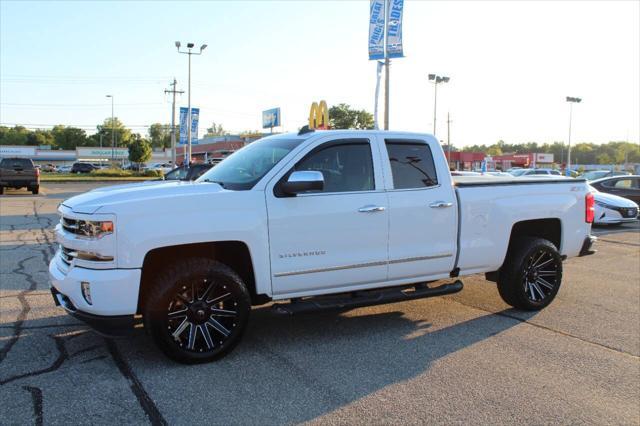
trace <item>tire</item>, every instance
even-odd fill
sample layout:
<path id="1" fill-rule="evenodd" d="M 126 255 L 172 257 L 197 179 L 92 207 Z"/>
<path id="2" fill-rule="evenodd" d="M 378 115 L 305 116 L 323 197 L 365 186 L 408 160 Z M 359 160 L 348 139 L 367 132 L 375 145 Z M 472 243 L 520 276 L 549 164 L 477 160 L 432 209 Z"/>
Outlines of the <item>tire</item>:
<path id="1" fill-rule="evenodd" d="M 39 194 L 39 185 L 37 186 L 31 187 L 30 189 L 32 193 L 32 194 L 36 195 Z"/>
<path id="2" fill-rule="evenodd" d="M 0 186 L 0 195 L 3 195 L 4 193 L 4 187 L 2 186 Z"/>
<path id="3" fill-rule="evenodd" d="M 225 265 L 207 258 L 192 258 L 179 261 L 159 273 L 154 280 L 152 289 L 147 295 L 146 305 L 143 312 L 145 324 L 158 347 L 170 358 L 181 363 L 192 364 L 209 362 L 221 358 L 230 352 L 240 341 L 249 318 L 251 307 L 250 294 L 240 277 L 231 269 Z"/>
<path id="4" fill-rule="evenodd" d="M 546 239 L 528 237 L 519 240 L 511 245 L 504 263 L 500 270 L 497 285 L 500 296 L 508 304 L 518 309 L 533 311 L 543 309 L 551 303 L 558 293 L 562 280 L 562 259 L 555 246 Z"/>

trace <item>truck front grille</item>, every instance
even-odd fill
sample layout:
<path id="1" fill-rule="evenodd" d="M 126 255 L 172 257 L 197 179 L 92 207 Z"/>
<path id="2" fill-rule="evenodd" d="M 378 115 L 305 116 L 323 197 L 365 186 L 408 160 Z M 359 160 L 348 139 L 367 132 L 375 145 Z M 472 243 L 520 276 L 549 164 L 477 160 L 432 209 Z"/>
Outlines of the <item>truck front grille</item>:
<path id="1" fill-rule="evenodd" d="M 74 234 L 81 234 L 79 227 L 79 221 L 74 219 L 67 218 L 63 216 L 61 219 L 60 223 L 61 223 L 63 229 L 67 232 Z"/>
<path id="2" fill-rule="evenodd" d="M 61 245 L 60 246 L 61 260 L 68 266 L 70 265 L 73 258 L 70 254 L 73 251 Z"/>

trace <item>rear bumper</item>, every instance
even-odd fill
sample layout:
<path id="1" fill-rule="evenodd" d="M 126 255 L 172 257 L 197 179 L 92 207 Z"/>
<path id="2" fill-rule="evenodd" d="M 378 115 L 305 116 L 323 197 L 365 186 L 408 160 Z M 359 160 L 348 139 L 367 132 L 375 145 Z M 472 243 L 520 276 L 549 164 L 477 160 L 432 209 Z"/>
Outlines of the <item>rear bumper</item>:
<path id="1" fill-rule="evenodd" d="M 593 236 L 594 235 L 590 235 L 585 238 L 585 239 L 582 246 L 579 256 L 580 257 L 594 254 L 596 251 L 593 247 L 594 243 L 597 241 L 597 237 Z"/>

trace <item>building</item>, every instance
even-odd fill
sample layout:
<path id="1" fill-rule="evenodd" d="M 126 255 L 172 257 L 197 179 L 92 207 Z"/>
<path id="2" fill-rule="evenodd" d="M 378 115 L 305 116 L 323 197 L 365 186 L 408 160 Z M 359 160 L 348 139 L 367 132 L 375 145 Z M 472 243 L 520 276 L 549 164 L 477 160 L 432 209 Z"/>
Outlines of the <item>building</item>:
<path id="1" fill-rule="evenodd" d="M 128 162 L 128 149 L 124 148 L 86 147 L 78 147 L 74 150 L 53 150 L 49 147 L 4 145 L 0 145 L 0 158 L 12 157 L 29 158 L 37 165 L 52 164 L 57 166 L 70 165 L 77 161 L 96 163 L 107 163 L 112 160 L 119 162 Z M 171 151 L 169 149 L 161 151 L 153 151 L 150 163 L 159 163 L 170 162 L 171 158 Z"/>
<path id="2" fill-rule="evenodd" d="M 455 170 L 473 170 L 480 169 L 483 161 L 487 154 L 480 152 L 466 152 L 458 151 L 449 153 L 449 152 L 445 150 L 445 155 L 448 160 L 450 169 Z M 451 158 L 448 157 L 450 153 Z"/>
<path id="3" fill-rule="evenodd" d="M 225 135 L 227 136 L 211 137 L 199 139 L 197 144 L 192 144 L 192 157 L 193 161 L 198 163 L 207 162 L 216 159 L 222 159 L 251 142 L 251 141 L 236 135 Z M 176 162 L 181 165 L 185 155 L 186 145 L 180 145 L 176 147 Z"/>

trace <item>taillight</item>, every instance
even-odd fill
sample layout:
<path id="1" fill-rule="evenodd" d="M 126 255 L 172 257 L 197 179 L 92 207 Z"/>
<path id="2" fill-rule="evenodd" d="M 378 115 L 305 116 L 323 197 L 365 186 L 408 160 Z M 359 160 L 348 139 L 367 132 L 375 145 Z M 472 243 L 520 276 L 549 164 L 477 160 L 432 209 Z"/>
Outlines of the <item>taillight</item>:
<path id="1" fill-rule="evenodd" d="M 593 223 L 595 214 L 595 201 L 593 193 L 589 192 L 588 192 L 585 198 L 585 222 L 588 223 Z"/>
<path id="2" fill-rule="evenodd" d="M 40 169 L 38 168 L 34 169 L 36 170 L 36 176 L 39 177 L 40 175 Z"/>

